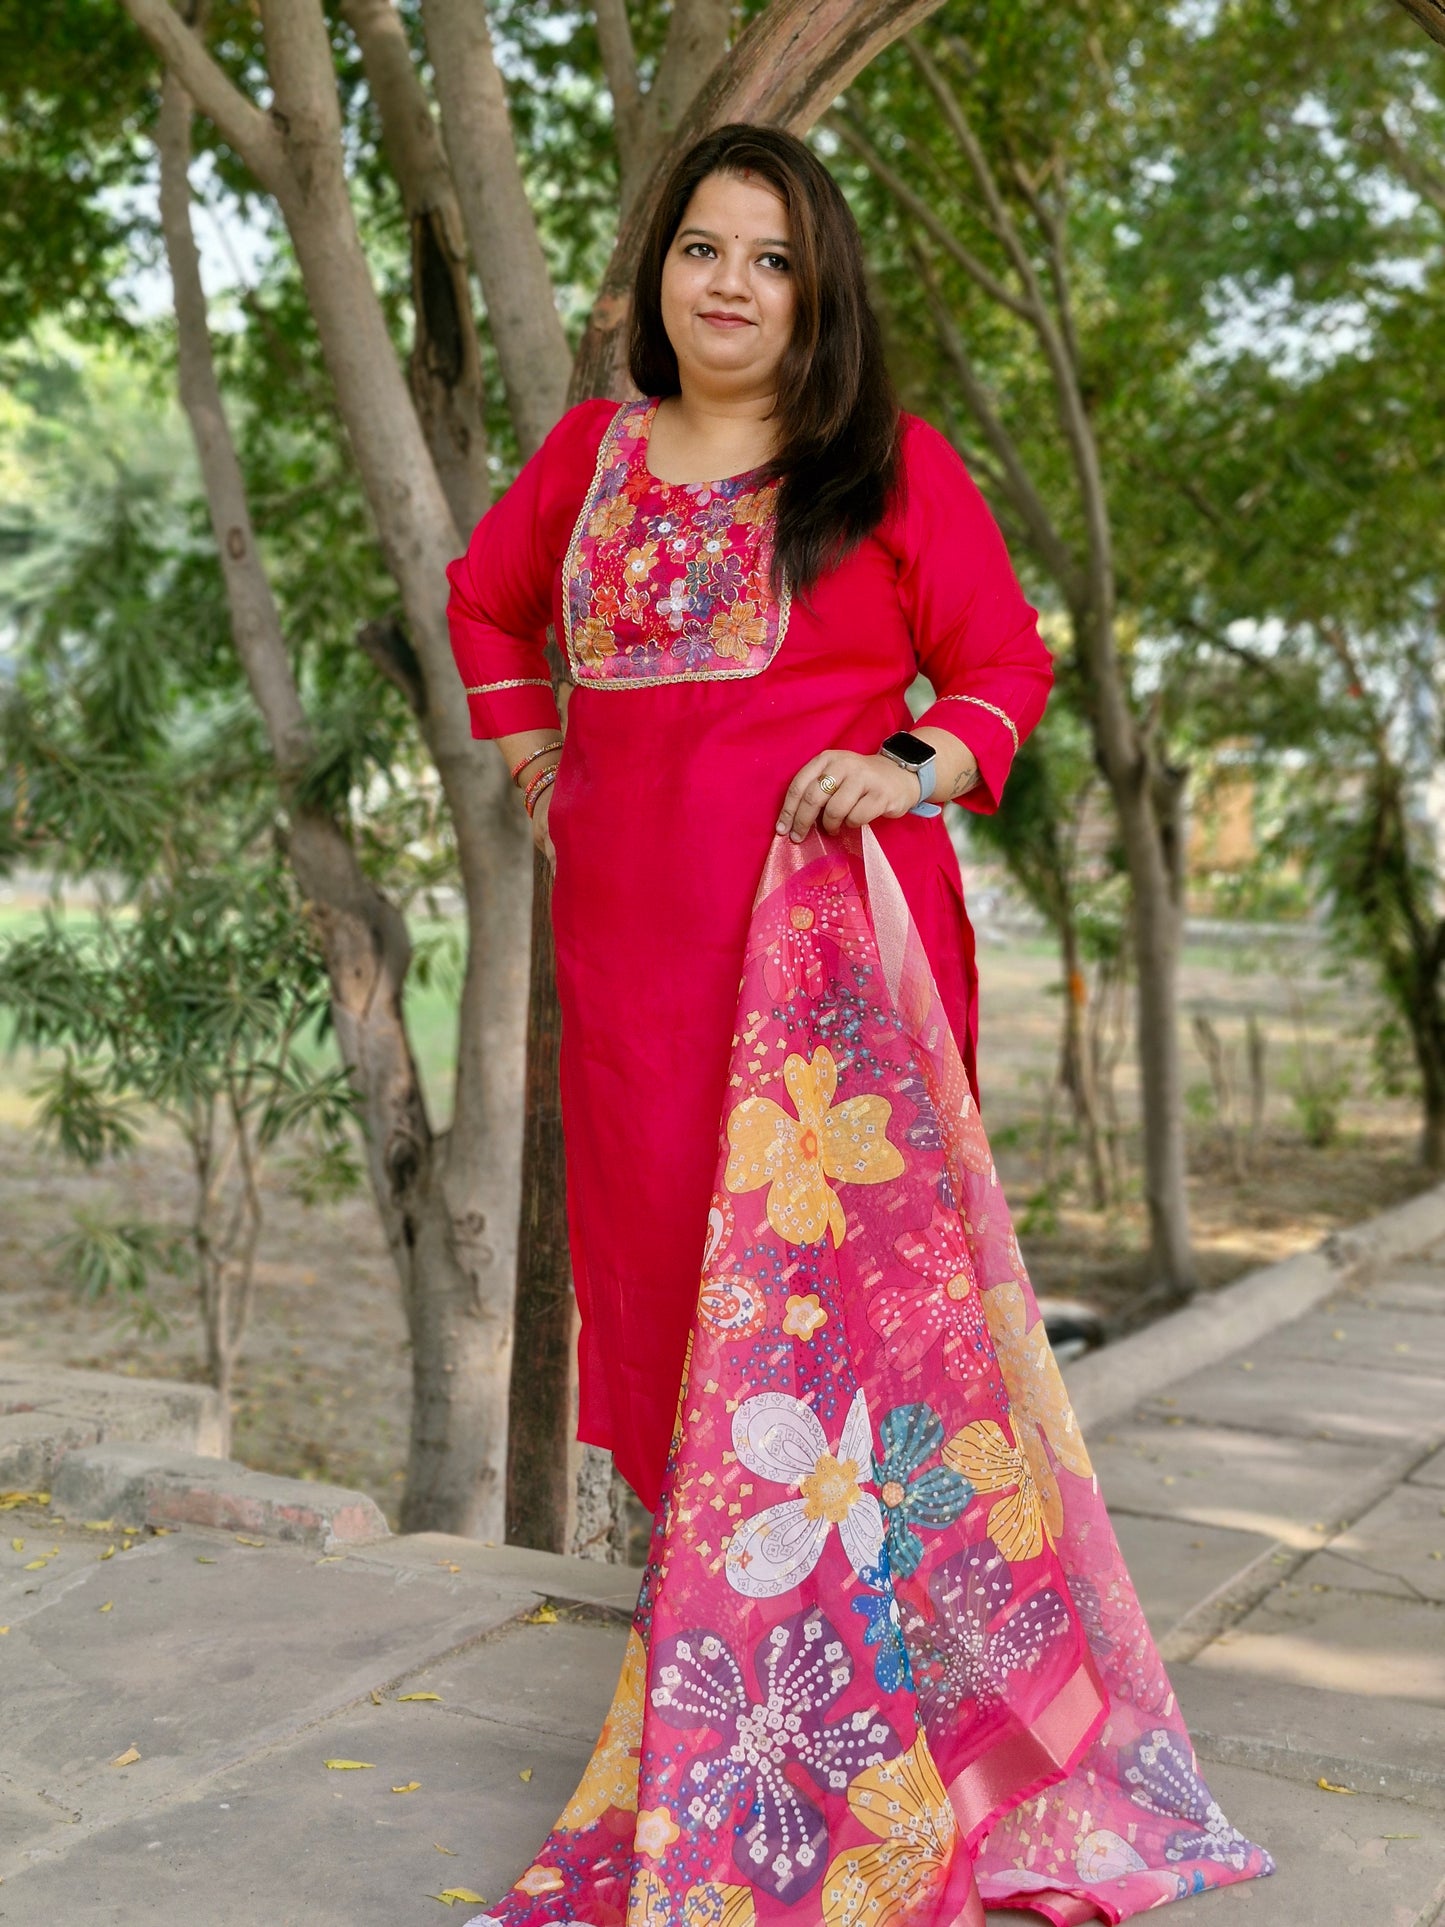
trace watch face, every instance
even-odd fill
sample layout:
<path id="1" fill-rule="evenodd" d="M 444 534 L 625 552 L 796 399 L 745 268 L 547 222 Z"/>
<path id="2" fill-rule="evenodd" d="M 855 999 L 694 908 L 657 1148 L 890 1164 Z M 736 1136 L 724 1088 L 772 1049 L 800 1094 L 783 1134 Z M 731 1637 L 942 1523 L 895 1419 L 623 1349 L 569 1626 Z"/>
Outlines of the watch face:
<path id="1" fill-rule="evenodd" d="M 915 770 L 920 768 L 934 757 L 936 752 L 933 746 L 906 731 L 899 731 L 889 736 L 881 746 L 881 752 Z"/>

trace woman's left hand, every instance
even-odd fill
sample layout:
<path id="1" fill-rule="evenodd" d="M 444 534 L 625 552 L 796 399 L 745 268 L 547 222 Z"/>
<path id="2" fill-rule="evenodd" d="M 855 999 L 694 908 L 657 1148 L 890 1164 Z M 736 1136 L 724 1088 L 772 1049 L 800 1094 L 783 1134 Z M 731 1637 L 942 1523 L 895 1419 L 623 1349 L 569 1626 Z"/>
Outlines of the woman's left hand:
<path id="1" fill-rule="evenodd" d="M 902 817 L 920 801 L 919 777 L 881 754 L 866 755 L 844 750 L 828 750 L 804 763 L 788 788 L 776 825 L 776 831 L 800 842 L 817 822 L 828 832 L 836 835 L 845 825 L 859 827 L 881 817 Z M 834 778 L 836 786 L 820 787 L 819 778 Z"/>

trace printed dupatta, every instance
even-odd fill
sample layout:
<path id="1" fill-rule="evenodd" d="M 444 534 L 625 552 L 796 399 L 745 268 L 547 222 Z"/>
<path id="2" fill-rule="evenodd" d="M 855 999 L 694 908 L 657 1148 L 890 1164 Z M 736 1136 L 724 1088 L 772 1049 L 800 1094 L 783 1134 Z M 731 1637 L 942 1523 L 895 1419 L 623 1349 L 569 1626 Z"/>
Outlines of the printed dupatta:
<path id="1" fill-rule="evenodd" d="M 767 1927 L 982 1927 L 985 1906 L 1026 1907 L 1059 1924 L 1120 1920 L 1164 1902 L 1272 1871 L 1270 1857 L 1232 1828 L 1199 1776 L 1184 1724 L 1122 1559 L 1030 1287 L 976 1106 L 900 887 L 870 830 L 856 838 L 775 840 L 752 913 L 696 1315 L 666 1478 L 617 1694 L 577 1793 L 509 1895 L 468 1927 Z"/>

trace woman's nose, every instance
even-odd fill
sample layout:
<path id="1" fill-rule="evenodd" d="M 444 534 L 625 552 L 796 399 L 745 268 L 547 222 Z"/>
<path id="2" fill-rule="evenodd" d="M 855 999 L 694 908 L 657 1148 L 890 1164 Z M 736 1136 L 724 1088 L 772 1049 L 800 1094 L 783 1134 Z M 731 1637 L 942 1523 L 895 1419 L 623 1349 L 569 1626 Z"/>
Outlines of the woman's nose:
<path id="1" fill-rule="evenodd" d="M 714 292 L 745 296 L 749 290 L 746 268 L 746 257 L 740 254 L 726 254 L 720 253 L 716 256 L 712 286 Z"/>

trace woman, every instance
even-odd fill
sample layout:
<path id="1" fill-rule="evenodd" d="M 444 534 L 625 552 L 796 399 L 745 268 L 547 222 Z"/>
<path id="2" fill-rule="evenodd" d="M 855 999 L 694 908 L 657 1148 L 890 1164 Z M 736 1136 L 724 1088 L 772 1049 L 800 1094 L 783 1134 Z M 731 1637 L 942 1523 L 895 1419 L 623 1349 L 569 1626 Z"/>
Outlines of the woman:
<path id="1" fill-rule="evenodd" d="M 668 181 L 638 266 L 629 360 L 640 401 L 585 403 L 566 415 L 451 568 L 453 641 L 477 736 L 497 739 L 553 866 L 570 1230 L 581 1322 L 581 1438 L 604 1446 L 659 1521 L 619 1695 L 579 1794 L 498 1915 L 511 1927 L 551 1921 L 788 1922 L 981 1921 L 983 1902 L 1019 1901 L 1058 1921 L 1110 1918 L 1269 1867 L 1208 1800 L 1105 1517 L 1011 1236 L 972 1096 L 976 1013 L 973 943 L 939 799 L 996 809 L 1015 749 L 1045 707 L 1051 664 L 987 508 L 949 444 L 894 400 L 847 204 L 810 149 L 778 131 L 736 124 L 699 141 Z M 552 622 L 572 677 L 564 744 L 542 644 Z M 913 721 L 905 697 L 921 670 L 935 700 Z M 1056 1784 L 1043 1819 L 1024 1801 Z"/>

